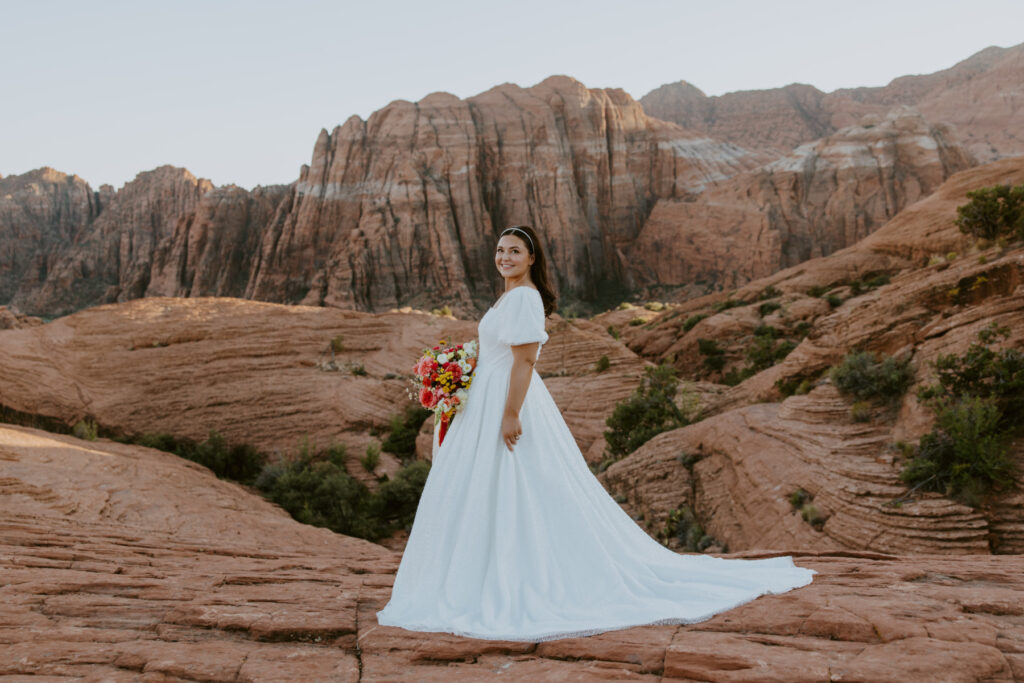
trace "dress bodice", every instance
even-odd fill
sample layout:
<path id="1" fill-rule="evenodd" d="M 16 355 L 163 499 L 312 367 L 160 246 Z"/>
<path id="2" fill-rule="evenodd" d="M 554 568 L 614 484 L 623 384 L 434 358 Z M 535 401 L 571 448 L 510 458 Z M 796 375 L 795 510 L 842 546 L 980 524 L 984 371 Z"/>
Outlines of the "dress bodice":
<path id="1" fill-rule="evenodd" d="M 543 301 L 539 291 L 527 285 L 521 285 L 508 291 L 499 298 L 498 302 L 487 311 L 478 323 L 478 337 L 479 341 L 478 360 L 476 372 L 492 368 L 506 368 L 511 365 L 513 356 L 511 346 L 539 342 L 537 357 L 543 345 L 549 338 L 544 328 L 545 317 Z"/>

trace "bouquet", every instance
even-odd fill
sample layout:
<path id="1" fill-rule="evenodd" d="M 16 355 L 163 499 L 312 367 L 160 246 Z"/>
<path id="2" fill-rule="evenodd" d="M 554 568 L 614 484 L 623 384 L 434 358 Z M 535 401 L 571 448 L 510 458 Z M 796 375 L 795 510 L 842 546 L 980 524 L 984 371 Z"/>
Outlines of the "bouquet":
<path id="1" fill-rule="evenodd" d="M 438 345 L 424 350 L 422 356 L 413 369 L 416 378 L 411 381 L 418 391 L 417 397 L 422 406 L 433 411 L 435 418 L 435 431 L 439 447 L 455 414 L 464 407 L 472 380 L 472 373 L 476 366 L 478 349 L 477 342 L 473 341 L 453 346 L 446 346 L 447 340 L 441 339 Z"/>

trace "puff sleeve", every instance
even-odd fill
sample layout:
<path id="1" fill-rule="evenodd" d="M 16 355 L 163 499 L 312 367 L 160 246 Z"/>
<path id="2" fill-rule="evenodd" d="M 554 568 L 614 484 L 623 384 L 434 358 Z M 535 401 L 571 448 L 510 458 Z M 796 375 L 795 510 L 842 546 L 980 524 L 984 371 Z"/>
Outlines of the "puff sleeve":
<path id="1" fill-rule="evenodd" d="M 520 286 L 511 290 L 505 295 L 509 300 L 503 302 L 498 312 L 500 321 L 498 336 L 500 342 L 510 345 L 519 345 L 534 342 L 546 343 L 549 337 L 545 331 L 545 318 L 543 301 L 539 292 L 528 286 Z"/>

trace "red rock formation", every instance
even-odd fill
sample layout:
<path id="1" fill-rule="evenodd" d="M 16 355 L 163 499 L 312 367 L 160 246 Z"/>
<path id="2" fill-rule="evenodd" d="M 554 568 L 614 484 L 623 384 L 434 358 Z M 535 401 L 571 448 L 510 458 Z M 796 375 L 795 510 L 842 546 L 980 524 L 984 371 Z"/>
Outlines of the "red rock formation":
<path id="1" fill-rule="evenodd" d="M 913 496 L 917 502 L 897 508 L 886 504 L 903 496 L 905 488 L 897 478 L 903 463 L 889 444 L 914 441 L 931 429 L 931 413 L 917 403 L 916 387 L 930 381 L 930 365 L 940 354 L 963 353 L 985 326 L 995 321 L 1010 331 L 1009 345 L 1024 348 L 1024 247 L 978 246 L 954 226 L 955 209 L 972 189 L 1001 183 L 1024 184 L 1024 159 L 1016 157 L 955 174 L 931 196 L 911 206 L 865 240 L 826 258 L 814 259 L 749 284 L 729 296 L 746 304 L 710 316 L 687 331 L 681 327 L 689 315 L 709 313 L 716 297 L 693 300 L 624 335 L 629 346 L 646 358 L 673 361 L 686 378 L 702 365 L 697 338 L 712 338 L 727 351 L 728 368 L 740 366 L 755 328 L 766 323 L 789 334 L 800 321 L 813 325 L 807 337 L 781 362 L 704 401 L 705 421 L 654 440 L 603 474 L 609 489 L 629 495 L 633 506 L 658 531 L 672 509 L 682 504 L 693 505 L 714 535 L 734 548 L 786 546 L 820 550 L 845 549 L 938 553 L 1024 553 L 1024 452 L 1017 443 L 1012 452 L 1019 465 L 1016 484 L 999 493 L 979 512 L 931 494 Z M 848 404 L 826 386 L 782 402 L 778 383 L 818 378 L 853 349 L 910 355 L 917 369 L 917 383 L 906 393 L 896 419 L 877 418 L 869 425 L 851 423 Z M 815 495 L 815 502 L 830 517 L 819 532 L 795 517 L 785 498 L 799 487 Z M 850 284 L 877 273 L 891 273 L 890 283 L 856 293 Z M 779 293 L 771 299 L 782 307 L 762 315 L 757 298 L 771 286 Z M 805 293 L 813 286 L 834 290 L 838 308 Z M 688 474 L 675 459 L 682 452 L 705 456 Z"/>
<path id="2" fill-rule="evenodd" d="M 32 293 L 44 284 L 59 258 L 63 247 L 79 238 L 109 200 L 110 188 L 106 186 L 97 194 L 79 177 L 66 175 L 50 168 L 43 168 L 22 175 L 0 178 L 0 302 L 9 302 L 19 293 Z"/>
<path id="3" fill-rule="evenodd" d="M 100 440 L 91 442 L 0 424 L 0 503 L 5 511 L 0 527 L 0 573 L 4 578 L 0 617 L 0 676 L 136 680 L 483 680 L 499 675 L 517 680 L 687 680 L 724 681 L 917 680 L 1008 681 L 1024 677 L 1021 594 L 1024 589 L 1024 564 L 1020 557 L 893 557 L 875 553 L 797 554 L 796 563 L 819 571 L 812 585 L 783 595 L 766 596 L 700 624 L 638 627 L 581 638 L 532 643 L 481 640 L 378 626 L 374 613 L 386 603 L 400 555 L 376 545 L 296 523 L 278 508 L 195 465 L 157 451 Z"/>
<path id="4" fill-rule="evenodd" d="M 946 126 L 931 126 L 913 110 L 897 109 L 884 119 L 842 129 L 829 137 L 800 147 L 789 155 L 762 167 L 713 184 L 693 201 L 660 200 L 627 254 L 636 271 L 635 283 L 650 287 L 677 287 L 696 281 L 719 287 L 735 287 L 809 259 L 826 255 L 861 240 L 897 214 L 901 209 L 934 192 L 949 175 L 973 165 Z"/>
<path id="5" fill-rule="evenodd" d="M 639 99 L 645 110 L 650 115 L 749 149 L 785 152 L 801 144 L 832 134 L 837 130 L 854 124 L 867 113 L 882 115 L 894 106 L 907 105 L 916 108 L 930 121 L 953 124 L 971 155 L 982 162 L 1024 154 L 1024 139 L 1016 133 L 1024 127 L 1023 94 L 1009 86 L 1020 83 L 1024 77 L 1024 43 L 1010 48 L 989 47 L 947 69 L 928 75 L 899 77 L 884 87 L 842 89 L 826 94 L 811 86 L 796 84 L 769 90 L 736 92 L 710 97 L 685 81 L 662 86 Z"/>
<path id="6" fill-rule="evenodd" d="M 508 223 L 527 222 L 539 228 L 551 256 L 553 273 L 561 290 L 588 298 L 622 280 L 630 269 L 623 252 L 639 232 L 655 199 L 696 194 L 709 182 L 752 167 L 757 159 L 735 146 L 721 144 L 645 116 L 638 104 L 620 90 L 589 89 L 568 77 L 553 77 L 530 89 L 506 84 L 466 100 L 438 92 L 417 103 L 396 101 L 364 121 L 354 117 L 331 133 L 321 132 L 311 162 L 297 184 L 293 209 L 265 235 L 249 296 L 268 299 L 289 292 L 283 300 L 364 309 L 408 302 L 421 307 L 444 299 L 456 303 L 456 310 L 474 310 L 481 293 L 494 292 L 485 283 L 494 282 L 492 251 L 495 234 Z"/>

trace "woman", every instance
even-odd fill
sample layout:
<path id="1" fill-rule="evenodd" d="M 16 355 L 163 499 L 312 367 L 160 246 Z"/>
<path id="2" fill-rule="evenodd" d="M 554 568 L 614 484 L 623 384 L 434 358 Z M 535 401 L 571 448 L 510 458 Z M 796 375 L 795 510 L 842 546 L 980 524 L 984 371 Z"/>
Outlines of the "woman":
<path id="1" fill-rule="evenodd" d="M 379 624 L 417 631 L 445 632 L 478 638 L 535 642 L 590 634 L 648 624 L 695 623 L 767 593 L 780 593 L 809 583 L 815 571 L 794 566 L 790 557 L 755 560 L 729 560 L 701 555 L 680 555 L 656 542 L 625 513 L 591 473 L 560 411 L 533 366 L 547 337 L 543 319 L 555 308 L 541 243 L 533 228 L 515 225 L 502 232 L 495 251 L 495 264 L 505 281 L 505 291 L 479 322 L 479 358 L 464 410 L 455 417 L 432 464 L 388 603 L 377 615 Z"/>

